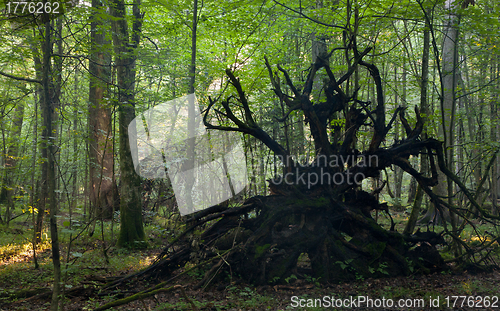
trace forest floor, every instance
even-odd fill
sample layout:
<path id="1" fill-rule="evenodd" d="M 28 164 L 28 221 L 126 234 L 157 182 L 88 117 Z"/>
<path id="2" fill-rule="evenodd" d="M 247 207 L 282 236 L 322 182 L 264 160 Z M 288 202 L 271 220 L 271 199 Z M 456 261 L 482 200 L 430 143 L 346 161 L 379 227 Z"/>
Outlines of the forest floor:
<path id="1" fill-rule="evenodd" d="M 405 277 L 374 279 L 363 279 L 341 284 L 320 284 L 312 277 L 301 279 L 289 278 L 289 285 L 266 286 L 254 286 L 240 282 L 237 278 L 227 276 L 222 283 L 213 282 L 205 289 L 193 289 L 205 272 L 201 270 L 195 270 L 177 279 L 172 285 L 183 285 L 185 291 L 176 290 L 133 302 L 110 310 L 342 310 L 346 309 L 367 310 L 500 310 L 500 271 L 492 269 L 488 272 L 472 271 L 454 272 L 452 268 L 450 271 L 428 275 L 417 275 Z M 64 213 L 60 220 L 64 297 L 62 310 L 92 310 L 108 302 L 123 298 L 123 291 L 128 295 L 153 286 L 155 282 L 145 281 L 135 282 L 117 293 L 110 291 L 98 293 L 97 289 L 106 281 L 138 271 L 148 266 L 177 229 L 170 229 L 165 223 L 151 222 L 146 227 L 150 245 L 148 249 L 133 251 L 114 248 L 109 241 L 114 241 L 118 231 L 117 224 L 105 223 L 102 227 L 98 224 L 92 237 L 85 230 L 76 240 L 70 241 L 84 228 L 72 220 L 70 227 Z M 38 269 L 34 269 L 34 261 L 31 243 L 31 225 L 29 215 L 18 218 L 8 226 L 0 226 L 0 310 L 50 310 L 50 287 L 52 283 L 52 266 L 49 239 L 45 236 L 37 251 Z M 473 244 L 474 239 L 472 235 L 463 239 Z M 176 271 L 179 273 L 192 266 L 187 266 Z M 403 212 L 394 219 L 406 217 Z M 374 307 L 366 307 L 370 300 Z M 352 300 L 355 304 L 345 308 Z M 394 308 L 386 308 L 393 302 Z M 363 298 L 369 301 L 363 304 Z M 498 246 L 494 252 L 499 253 Z M 456 298 L 452 296 L 465 296 Z"/>

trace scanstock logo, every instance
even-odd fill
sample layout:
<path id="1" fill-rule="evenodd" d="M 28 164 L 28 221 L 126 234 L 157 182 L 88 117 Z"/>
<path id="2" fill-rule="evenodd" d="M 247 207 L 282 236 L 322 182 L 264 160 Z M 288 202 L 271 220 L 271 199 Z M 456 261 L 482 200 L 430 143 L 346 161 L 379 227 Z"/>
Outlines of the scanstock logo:
<path id="1" fill-rule="evenodd" d="M 168 175 L 172 185 L 181 215 L 189 214 L 220 203 L 238 194 L 247 185 L 247 173 L 245 157 L 240 135 L 236 133 L 206 129 L 202 121 L 198 103 L 194 94 L 190 94 L 156 106 L 137 116 L 129 125 L 128 129 L 130 146 L 135 169 L 140 176 L 151 179 L 164 178 Z"/>

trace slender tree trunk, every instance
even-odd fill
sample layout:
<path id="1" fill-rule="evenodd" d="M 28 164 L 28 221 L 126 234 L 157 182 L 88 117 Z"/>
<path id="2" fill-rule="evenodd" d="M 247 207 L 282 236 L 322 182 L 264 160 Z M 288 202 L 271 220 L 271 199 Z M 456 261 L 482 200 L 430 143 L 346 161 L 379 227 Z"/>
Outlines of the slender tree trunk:
<path id="1" fill-rule="evenodd" d="M 59 56 L 51 56 L 52 62 L 51 72 L 56 73 L 51 76 L 52 85 L 51 86 L 53 94 L 51 100 L 53 108 L 52 120 L 53 124 L 51 135 L 55 141 L 51 142 L 55 145 L 61 146 L 61 135 L 64 119 L 59 120 L 59 113 L 55 113 L 63 110 L 61 100 L 63 69 L 63 58 Z M 54 20 L 53 28 L 55 29 L 54 33 L 54 41 L 53 45 L 56 50 L 57 55 L 63 55 L 62 27 L 63 23 L 63 19 L 59 18 Z M 61 155 L 60 148 L 54 148 L 54 162 L 55 190 L 59 190 L 62 179 L 59 174 L 60 170 L 58 167 Z M 61 192 L 57 191 L 55 194 L 55 200 L 60 203 L 61 197 Z"/>
<path id="2" fill-rule="evenodd" d="M 78 138 L 77 134 L 78 128 L 78 106 L 75 104 L 73 108 L 73 129 L 72 133 L 73 143 L 72 176 L 72 195 L 70 207 L 69 211 L 70 221 L 70 229 L 71 225 L 72 214 L 73 210 L 77 207 L 77 199 L 78 189 L 77 184 L 78 178 L 77 173 L 78 175 Z M 75 95 L 78 91 L 78 78 L 79 70 L 77 69 L 75 76 Z"/>
<path id="3" fill-rule="evenodd" d="M 478 133 L 476 119 L 474 118 L 475 112 L 474 101 L 474 97 L 469 95 L 463 96 L 465 114 L 467 119 L 467 130 L 469 135 L 469 139 L 472 140 L 476 137 L 477 133 Z M 474 178 L 475 186 L 479 185 L 481 180 L 481 164 L 480 162 L 471 164 Z M 464 66 L 465 70 L 464 72 L 465 78 L 467 82 L 467 89 L 466 84 L 463 80 L 461 75 L 458 81 L 460 89 L 465 90 L 470 88 L 469 78 L 468 73 L 467 66 Z M 471 151 L 472 155 L 471 159 L 477 159 L 479 152 L 478 148 L 473 147 Z M 481 202 L 482 195 L 480 193 L 477 201 Z"/>
<path id="4" fill-rule="evenodd" d="M 430 111 L 427 99 L 429 75 L 429 66 L 430 44 L 430 32 L 428 23 L 426 20 L 426 27 L 424 31 L 423 38 L 422 67 L 422 71 L 420 85 L 421 94 L 420 99 L 420 111 L 423 122 L 427 124 Z M 404 230 L 404 234 L 412 234 L 421 211 L 424 191 L 422 189 L 419 184 L 417 189 L 411 214 L 406 226 Z M 426 174 L 429 170 L 429 166 L 425 155 L 421 154 L 420 159 L 421 173 Z M 427 135 L 426 127 L 424 127 L 422 136 L 425 138 Z"/>
<path id="5" fill-rule="evenodd" d="M 188 105 L 188 138 L 186 141 L 186 155 L 187 159 L 183 164 L 183 170 L 186 172 L 185 177 L 185 186 L 184 190 L 186 194 L 184 196 L 186 202 L 188 213 L 195 211 L 193 204 L 191 192 L 195 181 L 194 171 L 195 157 L 195 148 L 196 138 L 195 136 L 197 123 L 196 120 L 197 116 L 196 113 L 194 97 L 190 97 Z M 191 37 L 192 40 L 191 45 L 191 61 L 189 69 L 189 94 L 195 94 L 196 70 L 196 54 L 197 26 L 198 20 L 197 18 L 198 0 L 194 0 L 193 7 L 192 32 Z"/>
<path id="6" fill-rule="evenodd" d="M 443 96 L 442 105 L 442 124 L 441 128 L 445 144 L 444 145 L 446 165 L 450 170 L 454 171 L 455 118 L 456 104 L 456 98 L 455 94 L 456 90 L 458 71 L 458 29 L 459 19 L 456 12 L 457 8 L 455 7 L 456 3 L 451 0 L 446 0 L 445 7 L 448 11 L 444 33 L 443 51 L 442 56 L 443 61 L 442 70 Z M 442 194 L 448 195 L 448 203 L 453 205 L 453 184 L 450 178 L 443 178 L 443 182 L 446 181 L 446 184 L 443 183 Z M 455 214 L 448 210 L 452 229 L 456 231 L 456 226 L 457 218 Z M 456 256 L 461 248 L 454 242 L 453 246 Z"/>
<path id="7" fill-rule="evenodd" d="M 458 151 L 457 155 L 456 168 L 457 174 L 461 180 L 466 180 L 467 177 L 465 173 L 465 164 L 464 166 L 465 160 L 464 156 L 465 136 L 465 129 L 464 120 L 461 116 L 465 113 L 464 108 L 464 101 L 462 97 L 458 102 L 458 114 L 460 117 L 458 120 L 458 126 L 457 145 Z M 462 192 L 458 197 L 458 201 L 457 203 L 459 208 L 463 207 L 462 206 L 464 195 Z M 460 190 L 455 186 L 455 193 Z"/>
<path id="8" fill-rule="evenodd" d="M 398 166 L 396 166 L 395 171 L 395 189 L 394 191 L 396 200 L 398 205 L 402 204 L 401 199 L 403 179 L 403 170 Z M 405 67 L 403 64 L 402 73 L 402 87 L 401 106 L 406 107 L 406 72 Z M 395 129 L 396 133 L 396 139 L 399 140 L 399 122 L 398 122 Z M 412 196 L 412 190 L 411 186 L 410 189 L 409 196 Z M 397 72 L 395 69 L 395 76 Z"/>
<path id="9" fill-rule="evenodd" d="M 295 136 L 293 138 L 294 141 L 293 146 L 296 148 L 292 148 L 297 156 L 305 154 L 305 141 L 304 124 L 304 120 L 303 115 L 301 111 L 296 112 L 291 114 L 292 118 L 292 124 L 296 124 L 296 129 L 294 125 L 294 132 Z M 293 39 L 295 43 L 295 49 L 296 57 L 298 60 L 301 56 L 301 51 L 299 41 L 300 35 L 294 34 Z"/>
<path id="10" fill-rule="evenodd" d="M 491 175 L 491 195 L 492 211 L 491 209 L 492 214 L 497 215 L 498 213 L 497 198 L 498 200 L 498 180 L 499 176 L 497 172 L 498 170 L 498 161 L 495 161 L 492 167 L 490 177 Z M 497 142 L 498 120 L 497 108 L 499 96 L 497 91 L 490 102 L 490 116 L 491 120 L 490 137 L 491 142 Z M 494 77 L 498 75 L 497 69 L 498 70 L 498 65 L 490 67 L 491 72 L 490 76 Z M 494 64 L 498 57 L 493 57 L 491 63 Z"/>
<path id="11" fill-rule="evenodd" d="M 327 54 L 327 46 L 325 38 L 321 35 L 316 35 L 318 34 L 314 31 L 311 35 L 311 38 L 312 42 L 311 49 L 312 63 L 315 63 L 318 57 L 323 58 L 325 58 Z M 315 4 L 316 9 L 320 9 L 323 8 L 323 0 L 316 0 L 316 6 Z M 321 18 L 321 14 L 317 14 L 316 18 Z"/>
<path id="12" fill-rule="evenodd" d="M 34 231 L 35 231 L 35 243 L 40 243 L 42 235 L 43 223 L 45 212 L 47 193 L 47 187 L 46 178 L 47 174 L 46 161 L 42 161 L 40 165 L 41 177 L 36 188 L 38 189 L 36 199 L 37 213 Z M 40 51 L 33 43 L 31 47 L 35 69 L 36 76 L 38 80 L 42 80 L 43 74 L 42 61 L 40 57 Z M 42 129 L 42 138 L 39 145 L 41 158 L 43 159 L 47 159 L 46 139 L 48 136 L 47 128 L 43 126 Z M 38 96 L 42 117 L 44 116 L 45 95 L 44 86 L 42 85 L 41 87 L 37 86 L 36 93 Z M 43 53 L 43 46 L 42 48 L 42 55 Z"/>
<path id="13" fill-rule="evenodd" d="M 60 291 L 60 258 L 57 223 L 57 212 L 55 169 L 55 153 L 53 132 L 57 127 L 53 122 L 54 108 L 57 95 L 54 89 L 54 84 L 52 79 L 51 64 L 52 45 L 51 40 L 51 21 L 45 23 L 45 34 L 42 48 L 43 54 L 42 72 L 43 98 L 42 106 L 44 134 L 42 141 L 43 147 L 47 156 L 47 160 L 43 162 L 42 167 L 44 175 L 44 182 L 47 200 L 50 211 L 50 226 L 52 253 L 52 260 L 54 268 L 54 282 L 52 295 L 51 310 L 58 311 L 58 306 Z"/>
<path id="14" fill-rule="evenodd" d="M 15 172 L 17 165 L 18 152 L 24 116 L 24 103 L 18 102 L 14 110 L 12 120 L 12 124 L 9 135 L 8 140 L 9 141 L 6 145 L 4 165 L 4 170 L 3 187 L 1 188 L 0 201 L 1 204 L 3 200 L 7 205 L 5 217 L 5 221 L 8 226 L 14 206 L 13 198 L 15 186 L 14 182 L 15 176 Z"/>
<path id="15" fill-rule="evenodd" d="M 34 109 L 33 132 L 33 146 L 35 146 L 32 150 L 32 157 L 31 166 L 32 164 L 31 182 L 30 205 L 32 209 L 32 218 L 33 228 L 36 229 L 36 223 L 35 206 L 38 206 L 37 198 L 38 196 L 38 184 L 35 183 L 35 171 L 37 154 L 38 136 L 38 113 L 39 93 L 39 89 L 37 86 L 37 91 L 35 91 L 34 98 Z M 36 250 L 38 232 L 35 230 L 33 230 L 32 242 L 33 250 L 33 254 L 34 268 L 39 269 Z"/>

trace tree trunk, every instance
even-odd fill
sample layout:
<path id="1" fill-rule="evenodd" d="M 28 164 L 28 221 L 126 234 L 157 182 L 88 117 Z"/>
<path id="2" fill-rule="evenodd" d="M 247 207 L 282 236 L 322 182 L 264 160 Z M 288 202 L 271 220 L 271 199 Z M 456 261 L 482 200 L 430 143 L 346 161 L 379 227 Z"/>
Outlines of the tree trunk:
<path id="1" fill-rule="evenodd" d="M 394 190 L 397 208 L 401 208 L 402 203 L 401 198 L 403 182 L 403 170 L 399 167 L 396 166 L 395 171 L 395 190 Z M 403 63 L 402 70 L 402 87 L 401 106 L 406 108 L 406 69 Z M 396 133 L 396 140 L 399 140 L 399 122 L 398 122 L 395 129 Z M 412 189 L 410 186 L 410 197 L 412 193 L 411 190 Z M 395 73 L 396 75 L 396 70 Z"/>
<path id="2" fill-rule="evenodd" d="M 4 163 L 4 174 L 2 183 L 3 185 L 0 191 L 0 203 L 6 203 L 7 207 L 6 210 L 5 221 L 8 226 L 14 206 L 13 197 L 16 187 L 14 183 L 15 175 L 17 164 L 18 152 L 24 116 L 24 103 L 18 102 L 14 110 L 14 114 L 12 118 L 12 124 L 9 135 L 8 140 L 9 141 L 6 145 L 6 150 L 4 152 L 5 158 Z"/>
<path id="3" fill-rule="evenodd" d="M 444 141 L 445 154 L 447 167 L 452 169 L 453 165 L 453 151 L 455 140 L 454 136 L 456 99 L 455 94 L 458 74 L 457 61 L 458 19 L 456 12 L 456 8 L 452 0 L 447 0 L 445 6 L 446 10 L 448 10 L 444 32 L 442 55 L 441 86 L 442 93 L 441 96 L 441 111 L 440 126 L 438 126 L 438 137 Z M 434 192 L 438 195 L 448 198 L 450 205 L 453 201 L 451 182 L 441 171 L 439 174 L 438 185 L 434 188 Z M 452 225 L 456 222 L 447 210 L 443 215 L 438 213 L 434 205 L 421 220 L 421 222 L 431 221 L 435 224 L 442 222 L 441 216 L 444 216 L 446 221 L 451 221 Z"/>
<path id="4" fill-rule="evenodd" d="M 111 122 L 112 121 L 110 104 L 105 97 L 109 97 L 108 90 L 108 84 L 111 80 L 111 57 L 110 53 L 107 49 L 110 43 L 106 38 L 107 24 L 98 13 L 102 12 L 104 7 L 99 0 L 93 0 L 92 5 L 94 12 L 91 24 L 91 52 L 89 66 L 90 79 L 89 98 L 89 156 L 90 164 L 89 168 L 90 190 L 90 200 L 91 204 L 90 209 L 91 218 L 95 216 L 100 219 L 104 218 L 107 219 L 111 218 L 114 210 L 114 191 L 117 187 L 114 183 L 113 170 L 114 163 Z"/>
<path id="5" fill-rule="evenodd" d="M 128 126 L 135 117 L 135 96 L 134 92 L 136 69 L 135 70 L 136 52 L 139 42 L 142 23 L 142 15 L 139 9 L 141 0 L 134 0 L 132 9 L 134 18 L 131 37 L 130 39 L 127 21 L 125 17 L 125 5 L 124 0 L 114 0 L 112 10 L 114 18 L 113 23 L 113 39 L 115 50 L 115 61 L 117 69 L 117 75 L 119 114 L 119 129 L 120 135 L 119 139 L 120 165 L 120 220 L 121 226 L 118 241 L 119 247 L 145 247 L 145 235 L 143 227 L 142 210 L 142 205 L 140 193 L 140 177 L 135 171 L 131 154 L 128 130 Z"/>
<path id="6" fill-rule="evenodd" d="M 77 134 L 78 130 L 78 106 L 74 104 L 73 111 L 73 130 L 72 134 L 73 144 L 72 172 L 71 174 L 72 186 L 71 202 L 69 206 L 70 226 L 70 230 L 72 225 L 72 214 L 74 210 L 77 206 L 78 198 L 77 193 L 78 195 L 78 183 L 77 185 L 78 177 L 78 142 L 79 138 Z M 79 71 L 77 67 L 75 78 L 75 95 L 78 91 L 78 81 Z"/>
<path id="7" fill-rule="evenodd" d="M 497 204 L 498 204 L 498 185 L 499 181 L 498 168 L 498 161 L 495 161 L 492 167 L 491 172 L 491 191 L 490 189 L 492 206 L 491 210 L 492 214 L 497 215 L 499 212 Z M 498 85 L 495 94 L 492 99 L 490 103 L 490 116 L 491 120 L 490 137 L 491 142 L 497 142 L 498 120 L 498 116 L 497 109 L 499 96 L 498 93 Z M 498 64 L 491 66 L 491 77 L 498 77 L 499 75 L 498 68 L 500 65 Z M 495 64 L 496 60 L 498 60 L 497 56 L 492 58 L 492 64 Z"/>
<path id="8" fill-rule="evenodd" d="M 195 138 L 197 124 L 196 120 L 197 116 L 195 107 L 196 103 L 193 96 L 190 95 L 188 105 L 188 139 L 186 139 L 186 159 L 183 164 L 183 171 L 185 171 L 184 189 L 185 193 L 184 197 L 186 201 L 187 212 L 191 213 L 195 210 L 195 206 L 193 206 L 192 195 L 191 193 L 195 182 L 194 170 L 195 160 L 195 150 L 196 136 Z M 194 0 L 193 5 L 192 31 L 191 36 L 192 41 L 191 44 L 191 60 L 189 70 L 189 94 L 195 94 L 196 70 L 196 52 L 197 30 L 197 26 L 198 18 L 197 14 L 198 4 L 198 0 Z"/>
<path id="9" fill-rule="evenodd" d="M 61 277 L 59 244 L 58 240 L 57 215 L 56 187 L 55 168 L 55 150 L 54 145 L 55 139 L 52 135 L 57 126 L 53 123 L 56 103 L 59 93 L 55 90 L 53 76 L 51 68 L 51 61 L 52 47 L 51 38 L 52 30 L 51 21 L 45 22 L 45 34 L 42 49 L 43 53 L 42 74 L 43 95 L 42 109 L 44 130 L 45 134 L 42 139 L 43 149 L 48 159 L 42 163 L 43 173 L 47 174 L 43 176 L 50 213 L 50 230 L 51 236 L 52 258 L 54 269 L 54 282 L 52 294 L 51 311 L 57 311 L 58 307 L 60 291 L 60 281 Z"/>
<path id="10" fill-rule="evenodd" d="M 37 86 L 34 96 L 34 110 L 33 133 L 34 137 L 33 142 L 32 156 L 31 165 L 32 165 L 31 180 L 30 205 L 32 209 L 32 223 L 34 228 L 33 233 L 32 239 L 33 253 L 34 269 L 39 269 L 36 245 L 37 247 L 37 238 L 41 235 L 36 230 L 37 220 L 36 222 L 35 206 L 38 206 L 38 202 L 36 201 L 38 196 L 38 185 L 35 181 L 35 171 L 37 154 L 38 136 L 38 115 L 40 92 L 39 93 L 40 88 Z"/>
<path id="11" fill-rule="evenodd" d="M 420 109 L 423 122 L 427 123 L 430 111 L 428 104 L 427 98 L 429 74 L 429 65 L 430 43 L 430 25 L 426 19 L 426 28 L 424 29 L 423 40 L 422 65 L 422 71 L 420 85 L 421 94 L 420 95 Z M 414 202 L 411 214 L 404 231 L 405 234 L 412 234 L 421 211 L 423 198 L 423 191 L 419 185 L 411 202 L 409 196 L 408 201 L 409 203 Z M 424 154 L 420 154 L 420 165 L 422 174 L 427 174 L 429 169 L 427 160 Z M 427 132 L 425 128 L 423 130 L 423 137 L 427 136 Z M 412 182 L 415 180 L 412 177 Z M 429 14 L 429 10 L 428 12 L 425 14 Z"/>
<path id="12" fill-rule="evenodd" d="M 474 97 L 469 95 L 463 96 L 464 104 L 464 109 L 468 112 L 466 113 L 467 123 L 467 128 L 470 140 L 473 140 L 474 136 L 478 141 L 480 140 L 481 126 L 477 119 L 475 118 L 476 112 L 476 108 L 474 104 Z M 472 163 L 471 170 L 472 168 L 474 179 L 474 187 L 477 187 L 481 182 L 481 160 L 476 163 Z M 460 89 L 465 90 L 470 89 L 470 81 L 469 77 L 468 66 L 464 66 L 465 70 L 464 73 L 467 84 L 464 81 L 461 75 L 458 81 Z M 477 159 L 479 155 L 480 151 L 478 148 L 473 147 L 471 151 L 471 159 Z M 477 193 L 477 201 L 482 202 L 483 193 Z"/>
<path id="13" fill-rule="evenodd" d="M 46 174 L 47 176 L 45 160 L 40 165 L 41 177 L 36 188 L 39 190 L 36 192 L 37 196 L 35 199 L 36 203 L 37 212 L 34 231 L 35 239 L 35 243 L 37 244 L 41 242 L 43 223 L 45 212 L 47 193 Z M 40 51 L 32 42 L 31 46 L 36 76 L 38 80 L 42 80 L 43 74 L 42 61 L 40 57 Z M 42 138 L 39 145 L 41 158 L 47 159 L 46 137 L 48 137 L 47 127 L 42 127 Z M 36 87 L 36 94 L 38 94 L 38 99 L 40 103 L 40 108 L 43 119 L 44 111 L 45 96 L 44 85 Z M 43 47 L 42 52 L 43 54 Z"/>

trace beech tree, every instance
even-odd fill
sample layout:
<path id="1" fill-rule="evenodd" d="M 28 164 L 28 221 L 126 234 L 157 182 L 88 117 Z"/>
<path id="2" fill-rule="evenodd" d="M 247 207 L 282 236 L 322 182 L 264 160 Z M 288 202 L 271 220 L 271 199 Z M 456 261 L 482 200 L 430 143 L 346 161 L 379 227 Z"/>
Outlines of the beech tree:
<path id="1" fill-rule="evenodd" d="M 89 94 L 89 152 L 90 164 L 89 168 L 91 212 L 91 218 L 95 216 L 101 218 L 111 218 L 114 208 L 117 189 L 114 174 L 114 167 L 111 106 L 110 96 L 111 68 L 111 51 L 109 51 L 110 40 L 106 31 L 111 29 L 110 21 L 105 19 L 111 15 L 104 14 L 106 8 L 99 0 L 94 0 L 92 4 L 93 10 L 91 26 L 91 52 L 89 64 L 90 81 Z"/>

